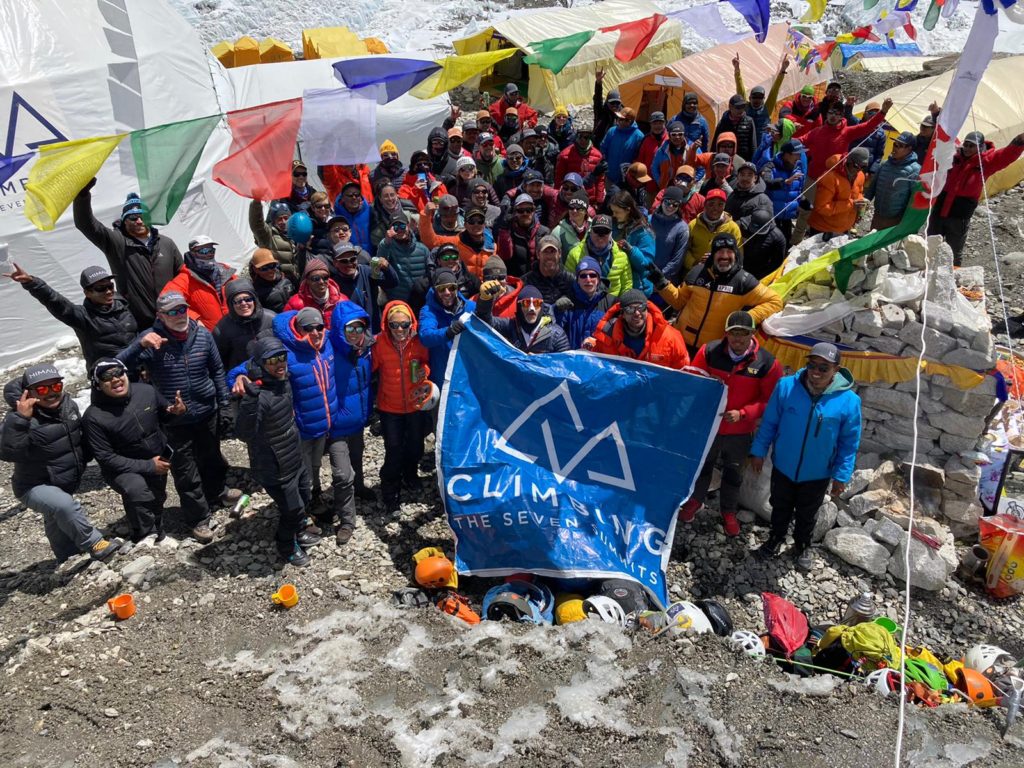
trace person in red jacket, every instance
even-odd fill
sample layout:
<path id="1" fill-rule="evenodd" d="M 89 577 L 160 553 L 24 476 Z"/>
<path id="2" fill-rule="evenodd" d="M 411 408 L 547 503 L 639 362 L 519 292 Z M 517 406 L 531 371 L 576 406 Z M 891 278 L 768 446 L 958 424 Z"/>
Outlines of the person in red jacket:
<path id="1" fill-rule="evenodd" d="M 725 338 L 702 345 L 694 358 L 693 366 L 721 380 L 727 387 L 726 409 L 717 434 L 696 482 L 693 493 L 680 509 L 679 518 L 684 523 L 691 523 L 705 499 L 716 463 L 721 459 L 722 471 L 720 506 L 724 530 L 728 536 L 737 536 L 741 530 L 736 515 L 738 496 L 743 477 L 743 466 L 750 449 L 755 432 L 766 405 L 782 373 L 782 368 L 772 355 L 761 347 L 754 336 L 755 322 L 747 311 L 735 311 L 727 318 Z"/>
<path id="2" fill-rule="evenodd" d="M 684 196 L 684 202 L 679 210 L 679 214 L 688 224 L 696 218 L 703 212 L 706 201 L 704 195 L 700 194 L 694 185 L 695 169 L 691 166 L 685 165 L 677 168 L 671 186 L 676 186 L 683 190 Z M 652 210 L 657 210 L 663 199 L 667 187 L 659 192 L 653 202 Z"/>
<path id="3" fill-rule="evenodd" d="M 511 108 L 516 108 L 519 116 L 519 128 L 535 127 L 538 120 L 538 113 L 524 101 L 520 97 L 518 86 L 510 82 L 505 87 L 503 96 L 490 104 L 488 111 L 496 128 L 500 128 L 504 122 L 506 111 Z"/>
<path id="4" fill-rule="evenodd" d="M 187 314 L 211 331 L 228 312 L 225 290 L 227 283 L 236 278 L 235 269 L 226 264 L 217 262 L 215 258 L 217 244 L 209 236 L 201 235 L 191 241 L 184 257 L 184 264 L 175 277 L 164 286 L 161 293 L 177 292 L 185 296 L 189 308 Z"/>
<path id="5" fill-rule="evenodd" d="M 385 449 L 384 461 L 380 471 L 381 489 L 386 513 L 394 513 L 400 509 L 400 492 L 403 485 L 415 498 L 421 488 L 417 470 L 422 456 L 427 420 L 420 408 L 424 392 L 429 396 L 429 353 L 417 337 L 417 320 L 409 305 L 402 301 L 391 301 L 385 306 L 383 314 L 383 331 L 378 335 L 372 356 L 372 371 L 378 375 L 377 403 Z"/>
<path id="6" fill-rule="evenodd" d="M 849 126 L 843 115 L 843 104 L 833 104 L 828 110 L 823 124 L 814 128 L 797 131 L 793 138 L 799 138 L 804 144 L 808 160 L 808 178 L 811 182 L 806 184 L 791 241 L 794 245 L 800 242 L 805 235 L 817 188 L 817 181 L 830 169 L 828 162 L 830 157 L 837 154 L 845 156 L 851 145 L 869 136 L 884 122 L 893 102 L 891 98 L 886 98 L 881 110 L 857 125 Z"/>
<path id="7" fill-rule="evenodd" d="M 576 138 L 573 144 L 560 152 L 556 161 L 554 187 L 560 187 L 566 175 L 570 173 L 576 173 L 582 178 L 589 201 L 596 207 L 602 206 L 605 198 L 605 188 L 607 165 L 600 150 L 592 144 L 593 128 L 591 124 L 581 121 L 576 130 Z"/>
<path id="8" fill-rule="evenodd" d="M 644 361 L 679 370 L 691 363 L 682 335 L 665 320 L 660 309 L 648 300 L 645 294 L 637 289 L 628 289 L 621 294 L 617 303 L 611 307 L 597 324 L 592 336 L 584 340 L 582 348 L 590 351 Z"/>
<path id="9" fill-rule="evenodd" d="M 355 165 L 333 165 L 321 166 L 318 171 L 331 201 L 337 200 L 343 188 L 347 183 L 352 182 L 359 184 L 362 197 L 372 206 L 374 199 L 373 187 L 370 168 L 365 163 Z"/>
<path id="10" fill-rule="evenodd" d="M 1004 148 L 998 149 L 979 132 L 974 131 L 967 134 L 955 155 L 943 188 L 937 199 L 928 227 L 928 235 L 941 235 L 953 251 L 954 265 L 961 266 L 961 255 L 966 241 L 971 219 L 979 201 L 985 181 L 992 175 L 1013 163 L 1024 153 L 1024 133 L 1017 136 Z"/>
<path id="11" fill-rule="evenodd" d="M 428 153 L 422 150 L 415 151 L 410 160 L 410 169 L 406 174 L 398 191 L 398 197 L 412 201 L 415 204 L 419 213 L 423 213 L 427 203 L 448 194 L 446 186 L 432 174 L 430 157 Z"/>
<path id="12" fill-rule="evenodd" d="M 323 315 L 326 326 L 329 330 L 334 307 L 339 302 L 348 300 L 334 280 L 330 278 L 328 265 L 319 258 L 311 258 L 306 265 L 299 287 L 298 292 L 291 297 L 284 307 L 285 311 L 302 309 L 308 307 L 316 308 Z"/>
<path id="13" fill-rule="evenodd" d="M 643 164 L 649 169 L 653 169 L 655 153 L 669 138 L 666 128 L 666 118 L 664 112 L 656 111 L 651 114 L 649 120 L 650 128 L 641 145 L 635 161 Z"/>

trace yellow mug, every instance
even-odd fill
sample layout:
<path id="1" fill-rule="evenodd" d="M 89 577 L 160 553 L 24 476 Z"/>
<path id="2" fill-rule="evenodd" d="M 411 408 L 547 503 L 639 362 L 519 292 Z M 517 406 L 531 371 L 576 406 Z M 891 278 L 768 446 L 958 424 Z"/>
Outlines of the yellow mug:
<path id="1" fill-rule="evenodd" d="M 283 584 L 279 590 L 271 595 L 272 600 L 275 604 L 284 606 L 286 608 L 290 608 L 296 605 L 299 599 L 297 591 L 294 585 L 290 584 Z"/>

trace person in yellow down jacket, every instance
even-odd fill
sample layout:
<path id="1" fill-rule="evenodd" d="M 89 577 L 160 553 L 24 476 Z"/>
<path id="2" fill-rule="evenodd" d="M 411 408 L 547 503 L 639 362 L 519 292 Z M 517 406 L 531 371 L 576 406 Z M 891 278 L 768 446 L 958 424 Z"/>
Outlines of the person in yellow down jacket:
<path id="1" fill-rule="evenodd" d="M 680 286 L 673 285 L 656 266 L 649 269 L 655 288 L 668 305 L 681 311 L 674 325 L 682 334 L 692 357 L 704 343 L 724 336 L 726 319 L 734 311 L 741 310 L 748 311 L 758 325 L 766 318 L 782 310 L 783 304 L 781 297 L 771 288 L 760 283 L 757 278 L 742 268 L 742 259 L 735 238 L 730 234 L 723 233 L 715 236 L 711 243 L 710 256 L 706 262 L 694 266 L 687 274 Z"/>
<path id="2" fill-rule="evenodd" d="M 689 227 L 690 233 L 683 266 L 686 271 L 703 262 L 710 253 L 711 242 L 719 234 L 731 234 L 739 245 L 742 241 L 742 237 L 740 227 L 725 210 L 727 195 L 722 189 L 709 190 L 706 197 L 703 211 L 690 222 Z"/>

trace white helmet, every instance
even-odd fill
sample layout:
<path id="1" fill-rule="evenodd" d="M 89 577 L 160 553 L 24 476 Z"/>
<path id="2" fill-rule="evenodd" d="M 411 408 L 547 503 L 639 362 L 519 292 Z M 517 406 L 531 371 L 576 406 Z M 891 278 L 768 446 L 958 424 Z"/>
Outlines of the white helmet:
<path id="1" fill-rule="evenodd" d="M 698 634 L 713 633 L 713 628 L 705 613 L 697 606 L 691 602 L 681 601 L 671 604 L 667 610 L 670 625 L 683 629 L 691 629 Z"/>
<path id="2" fill-rule="evenodd" d="M 588 617 L 596 615 L 605 622 L 617 625 L 621 627 L 627 627 L 627 618 L 624 610 L 620 604 L 612 598 L 600 595 L 596 595 L 583 600 L 583 608 Z"/>
<path id="3" fill-rule="evenodd" d="M 413 393 L 414 400 L 417 410 L 422 411 L 429 411 L 436 407 L 440 399 L 440 391 L 435 383 L 428 381 L 417 388 Z"/>
<path id="4" fill-rule="evenodd" d="M 989 677 L 1000 677 L 1008 670 L 1016 665 L 1016 660 L 1006 651 L 996 646 L 987 644 L 978 644 L 968 650 L 964 659 L 965 666 Z"/>
<path id="5" fill-rule="evenodd" d="M 730 644 L 733 650 L 739 652 L 743 652 L 750 656 L 758 658 L 762 658 L 766 656 L 766 650 L 760 637 L 756 634 L 748 630 L 737 630 L 730 636 Z"/>
<path id="6" fill-rule="evenodd" d="M 864 682 L 865 686 L 872 689 L 881 696 L 885 697 L 896 690 L 902 690 L 902 683 L 900 674 L 898 670 L 890 668 L 882 668 L 873 671 L 865 678 Z"/>

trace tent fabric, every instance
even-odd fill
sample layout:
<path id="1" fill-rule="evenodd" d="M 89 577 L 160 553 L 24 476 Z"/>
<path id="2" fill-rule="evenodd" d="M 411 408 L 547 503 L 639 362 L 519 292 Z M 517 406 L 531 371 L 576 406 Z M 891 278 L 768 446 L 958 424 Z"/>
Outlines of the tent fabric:
<path id="1" fill-rule="evenodd" d="M 210 48 L 211 52 L 224 67 L 228 68 L 270 63 L 276 63 L 294 60 L 295 56 L 291 48 L 285 42 L 269 37 L 257 42 L 253 37 L 243 36 L 233 43 L 229 41 L 221 41 Z"/>
<path id="2" fill-rule="evenodd" d="M 765 43 L 759 44 L 753 36 L 731 43 L 725 43 L 644 72 L 621 83 L 619 89 L 623 103 L 637 110 L 641 119 L 655 109 L 663 110 L 670 116 L 680 112 L 684 91 L 695 91 L 698 95 L 700 111 L 713 127 L 727 107 L 729 98 L 736 92 L 732 61 L 735 55 L 740 53 L 744 84 L 749 89 L 759 85 L 769 89 L 784 55 L 788 54 L 787 41 L 788 24 L 773 24 L 769 28 Z M 790 66 L 780 90 L 780 101 L 798 92 L 806 85 L 822 87 L 832 78 L 832 67 L 827 63 L 819 73 L 814 67 L 808 72 L 801 71 L 799 67 Z"/>
<path id="3" fill-rule="evenodd" d="M 304 30 L 302 38 L 304 59 L 309 60 L 338 57 L 365 55 L 369 53 L 367 46 L 357 35 L 346 27 L 339 26 Z"/>
<path id="4" fill-rule="evenodd" d="M 978 87 L 971 110 L 960 132 L 959 138 L 974 130 L 980 131 L 998 147 L 1004 146 L 1014 137 L 1024 131 L 1024 56 L 1012 56 L 991 61 Z M 896 132 L 908 130 L 916 133 L 920 119 L 927 114 L 929 104 L 935 101 L 942 105 L 956 70 L 950 70 L 935 77 L 918 79 L 885 91 L 872 97 L 870 101 L 881 101 L 888 97 L 898 106 L 886 118 Z M 995 195 L 1012 187 L 1024 180 L 1024 157 L 992 176 L 987 183 L 987 194 Z M 854 108 L 854 112 L 862 112 L 865 106 L 862 102 Z"/>
<path id="5" fill-rule="evenodd" d="M 599 4 L 576 9 L 546 9 L 516 15 L 496 22 L 470 37 L 453 40 L 453 46 L 458 54 L 479 53 L 510 45 L 524 54 L 537 53 L 531 43 L 567 36 L 586 31 L 597 32 L 558 75 L 530 64 L 527 100 L 535 109 L 550 111 L 557 104 L 587 106 L 592 102 L 596 69 L 603 69 L 605 91 L 617 87 L 620 83 L 660 64 L 678 59 L 682 54 L 680 43 L 682 28 L 678 21 L 671 19 L 661 25 L 645 50 L 635 60 L 625 63 L 614 58 L 619 32 L 604 33 L 597 31 L 601 28 L 644 19 L 662 11 L 648 0 L 608 0 Z"/>
<path id="6" fill-rule="evenodd" d="M 289 61 L 293 61 L 295 57 L 291 47 L 286 43 L 275 38 L 268 37 L 263 39 L 260 43 L 259 48 L 260 63 L 276 63 Z"/>
<path id="7" fill-rule="evenodd" d="M 260 64 L 259 43 L 256 39 L 249 36 L 243 36 L 237 40 L 234 46 L 234 66 L 246 66 Z"/>

